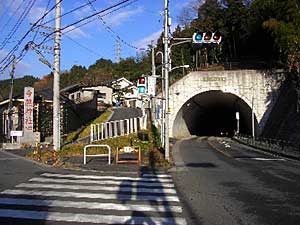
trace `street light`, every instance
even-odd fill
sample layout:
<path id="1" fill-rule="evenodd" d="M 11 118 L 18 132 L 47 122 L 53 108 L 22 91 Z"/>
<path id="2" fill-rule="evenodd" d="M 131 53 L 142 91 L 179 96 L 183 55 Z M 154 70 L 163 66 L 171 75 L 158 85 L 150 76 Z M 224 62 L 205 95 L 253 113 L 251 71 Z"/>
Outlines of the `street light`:
<path id="1" fill-rule="evenodd" d="M 183 65 L 174 67 L 170 70 L 168 71 L 170 72 L 176 69 L 181 68 L 188 68 L 191 66 L 187 65 Z"/>

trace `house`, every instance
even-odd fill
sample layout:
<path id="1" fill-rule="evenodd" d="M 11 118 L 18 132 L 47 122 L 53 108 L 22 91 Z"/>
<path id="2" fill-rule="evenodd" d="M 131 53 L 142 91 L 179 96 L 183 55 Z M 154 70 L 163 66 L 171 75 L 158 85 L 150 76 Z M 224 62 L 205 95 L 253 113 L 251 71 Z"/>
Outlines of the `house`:
<path id="1" fill-rule="evenodd" d="M 111 80 L 111 85 L 113 88 L 114 89 L 112 101 L 115 105 L 122 103 L 123 106 L 130 107 L 137 107 L 139 101 L 138 90 L 137 86 L 135 84 L 123 77 L 120 78 L 112 81 Z"/>
<path id="2" fill-rule="evenodd" d="M 90 101 L 95 98 L 97 99 L 97 108 L 100 112 L 103 105 L 112 105 L 112 97 L 113 89 L 110 87 L 106 85 L 87 86 L 83 86 L 78 84 L 74 84 L 74 85 L 69 86 L 61 90 L 61 93 L 76 104 L 79 104 L 85 102 Z"/>
<path id="3" fill-rule="evenodd" d="M 72 85 L 65 88 L 61 90 L 61 92 L 76 104 L 91 100 L 96 96 L 97 100 L 97 107 L 99 111 L 101 110 L 103 105 L 114 105 L 118 106 L 122 105 L 128 107 L 136 107 L 136 101 L 138 101 L 138 90 L 136 86 L 130 81 L 123 77 L 117 79 L 105 81 L 98 85 L 92 86 L 85 86 L 78 84 Z"/>

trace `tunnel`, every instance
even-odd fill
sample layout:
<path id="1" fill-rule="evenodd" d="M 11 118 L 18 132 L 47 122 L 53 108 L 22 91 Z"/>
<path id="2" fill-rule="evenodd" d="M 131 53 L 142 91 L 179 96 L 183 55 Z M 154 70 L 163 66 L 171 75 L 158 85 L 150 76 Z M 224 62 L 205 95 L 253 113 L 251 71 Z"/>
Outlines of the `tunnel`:
<path id="1" fill-rule="evenodd" d="M 202 92 L 189 99 L 181 108 L 177 114 L 173 126 L 173 136 L 176 138 L 181 138 L 193 135 L 200 136 L 233 136 L 238 129 L 239 128 L 239 133 L 251 135 L 252 133 L 252 109 L 243 99 L 232 93 L 227 93 L 217 90 Z M 258 123 L 254 114 L 254 130 L 257 131 Z"/>

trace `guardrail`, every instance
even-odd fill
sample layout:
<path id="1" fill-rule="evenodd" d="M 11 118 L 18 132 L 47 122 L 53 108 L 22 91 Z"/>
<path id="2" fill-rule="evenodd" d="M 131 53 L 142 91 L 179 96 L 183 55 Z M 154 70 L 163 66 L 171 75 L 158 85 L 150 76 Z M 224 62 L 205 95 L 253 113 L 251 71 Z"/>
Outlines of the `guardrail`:
<path id="1" fill-rule="evenodd" d="M 110 166 L 111 162 L 111 150 L 110 146 L 106 145 L 94 144 L 89 144 L 91 145 L 86 145 L 84 148 L 84 165 L 86 165 L 86 158 L 89 157 L 101 157 L 108 156 L 108 163 Z M 89 147 L 104 147 L 108 149 L 108 154 L 100 154 L 88 155 L 87 152 L 87 148 L 91 148 Z"/>
<path id="2" fill-rule="evenodd" d="M 120 136 L 124 136 L 133 133 L 137 132 L 137 131 L 142 129 L 146 129 L 146 118 L 145 116 L 143 117 L 139 117 L 122 120 L 113 121 L 97 124 L 91 124 L 90 131 L 90 142 L 92 142 L 106 139 Z"/>
<path id="3" fill-rule="evenodd" d="M 297 144 L 289 141 L 276 139 L 272 139 L 257 137 L 254 140 L 252 136 L 243 134 L 239 134 L 234 136 L 234 140 L 235 139 L 247 145 L 255 147 L 268 152 L 275 153 L 286 156 L 289 156 L 293 158 L 300 159 L 300 146 Z"/>

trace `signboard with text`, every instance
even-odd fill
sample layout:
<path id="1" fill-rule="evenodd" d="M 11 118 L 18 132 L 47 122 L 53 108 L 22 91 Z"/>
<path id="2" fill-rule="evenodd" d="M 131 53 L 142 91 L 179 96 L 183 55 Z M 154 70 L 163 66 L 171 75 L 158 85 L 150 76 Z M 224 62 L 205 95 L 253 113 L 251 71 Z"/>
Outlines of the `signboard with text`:
<path id="1" fill-rule="evenodd" d="M 156 89 L 155 91 L 156 87 L 156 77 L 152 76 L 150 76 L 146 77 L 148 78 L 148 83 L 147 81 L 148 85 L 148 95 L 151 96 L 155 96 L 156 94 Z"/>
<path id="2" fill-rule="evenodd" d="M 25 87 L 24 90 L 24 132 L 33 132 L 33 119 L 34 101 L 34 88 L 30 87 Z"/>

